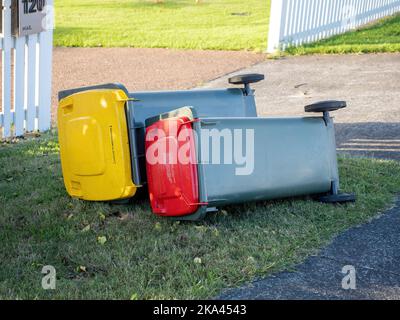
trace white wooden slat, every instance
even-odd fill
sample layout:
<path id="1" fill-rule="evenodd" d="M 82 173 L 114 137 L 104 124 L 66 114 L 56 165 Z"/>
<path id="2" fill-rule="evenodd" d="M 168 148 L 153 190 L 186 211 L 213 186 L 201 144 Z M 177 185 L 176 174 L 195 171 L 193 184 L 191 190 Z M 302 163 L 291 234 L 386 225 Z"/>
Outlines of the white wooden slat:
<path id="1" fill-rule="evenodd" d="M 312 20 L 310 16 L 312 13 L 312 0 L 306 0 L 304 11 L 302 14 L 302 29 L 300 30 L 308 30 L 311 26 Z M 303 43 L 308 41 L 308 38 L 304 38 L 306 39 L 300 39 L 300 44 L 304 44 Z"/>
<path id="2" fill-rule="evenodd" d="M 288 9 L 289 11 L 288 18 L 288 22 L 287 20 L 288 26 L 287 39 L 289 39 L 294 32 L 294 23 L 293 14 L 295 7 L 295 1 L 297 0 L 288 0 L 290 1 L 290 5 Z"/>
<path id="3" fill-rule="evenodd" d="M 313 29 L 319 26 L 320 24 L 320 22 L 321 16 L 323 12 L 322 8 L 323 2 L 319 1 L 317 1 L 317 7 L 315 11 L 314 21 L 312 27 Z M 311 41 L 316 41 L 320 40 L 320 33 L 314 33 L 313 37 L 312 37 Z"/>
<path id="4" fill-rule="evenodd" d="M 25 46 L 26 44 L 25 37 L 15 38 L 14 64 L 14 109 L 15 131 L 15 135 L 18 136 L 22 135 L 24 132 L 25 110 L 24 105 L 25 107 Z"/>
<path id="5" fill-rule="evenodd" d="M 26 81 L 27 99 L 27 115 L 26 122 L 27 120 L 26 131 L 35 131 L 36 107 L 36 67 L 37 45 L 38 35 L 28 35 L 27 56 Z"/>
<path id="6" fill-rule="evenodd" d="M 306 18 L 306 9 L 308 0 L 301 0 L 300 9 L 299 11 L 298 30 L 303 30 L 307 21 Z M 297 38 L 296 45 L 298 45 L 302 44 L 303 39 L 298 39 Z"/>
<path id="7" fill-rule="evenodd" d="M 292 12 L 293 21 L 292 30 L 292 34 L 296 34 L 298 31 L 298 24 L 299 12 L 301 4 L 301 1 L 297 0 L 294 0 L 294 4 Z M 296 40 L 295 38 L 292 38 L 292 45 L 294 45 Z"/>
<path id="8" fill-rule="evenodd" d="M 298 14 L 300 6 L 300 1 L 298 0 L 294 0 L 294 4 L 292 14 L 293 20 L 292 35 L 298 33 L 298 28 L 297 24 L 298 18 Z M 292 44 L 294 44 L 295 40 L 295 38 L 292 38 Z"/>
<path id="9" fill-rule="evenodd" d="M 290 35 L 291 39 L 293 34 L 296 34 L 296 12 L 298 9 L 298 3 L 300 3 L 296 0 L 293 0 L 293 4 L 291 14 L 292 23 Z"/>
<path id="10" fill-rule="evenodd" d="M 366 12 L 367 5 L 367 1 L 363 1 L 361 2 L 362 4 L 359 15 L 360 25 L 361 25 L 365 24 L 367 20 L 366 21 L 366 17 L 364 13 Z"/>
<path id="11" fill-rule="evenodd" d="M 317 4 L 318 0 L 308 0 L 309 4 L 308 13 L 306 17 L 306 21 L 305 25 L 307 29 L 308 30 L 312 30 L 315 23 L 316 17 Z M 314 41 L 313 39 L 315 36 L 315 34 L 311 32 L 310 32 L 309 36 L 307 36 L 304 40 L 305 43 L 312 41 Z"/>
<path id="12" fill-rule="evenodd" d="M 51 125 L 51 116 L 52 72 L 53 33 L 54 25 L 54 0 L 47 0 L 47 4 L 46 8 L 47 14 L 46 27 L 47 31 L 40 34 L 39 38 L 40 46 L 39 69 L 39 106 L 38 118 L 39 116 L 38 126 L 40 131 L 44 131 L 50 129 Z"/>
<path id="13" fill-rule="evenodd" d="M 288 0 L 289 2 L 287 10 L 288 10 L 288 17 L 287 21 L 288 25 L 286 37 L 285 37 L 283 42 L 285 45 L 285 50 L 290 44 L 291 35 L 293 34 L 294 27 L 294 24 L 293 15 L 295 7 L 295 1 L 297 0 Z"/>
<path id="14" fill-rule="evenodd" d="M 288 32 L 288 28 L 289 26 L 287 22 L 289 17 L 287 16 L 289 15 L 288 8 L 290 0 L 282 0 L 281 15 L 280 33 L 279 36 L 276 41 L 279 45 L 279 39 L 284 39 L 286 36 Z"/>
<path id="15" fill-rule="evenodd" d="M 340 2 L 333 0 L 331 3 L 330 12 L 328 13 L 330 16 L 329 22 L 332 23 L 334 23 L 338 21 L 338 16 L 340 13 L 341 8 L 340 7 Z M 333 28 L 328 28 L 327 36 L 330 37 L 337 33 L 336 32 L 337 29 Z"/>
<path id="16" fill-rule="evenodd" d="M 324 26 L 327 24 L 328 20 L 329 11 L 330 7 L 330 1 L 332 0 L 325 0 L 327 1 L 323 1 L 325 7 L 324 10 L 323 17 L 319 26 Z M 325 38 L 327 35 L 326 27 L 321 30 L 321 38 Z"/>
<path id="17" fill-rule="evenodd" d="M 359 17 L 362 12 L 362 7 L 364 2 L 362 1 L 356 1 L 357 5 L 356 13 L 356 17 Z M 356 19 L 356 27 L 359 27 L 362 23 L 362 19 Z"/>
<path id="18" fill-rule="evenodd" d="M 39 71 L 39 104 L 38 123 L 38 127 L 40 131 L 44 131 L 50 129 L 51 123 L 51 99 L 52 77 L 52 48 L 53 34 L 52 30 L 50 30 L 40 34 L 39 38 L 40 46 Z"/>
<path id="19" fill-rule="evenodd" d="M 7 48 L 7 44 L 4 42 L 4 48 L 2 51 L 2 114 L 3 138 L 8 138 L 11 134 L 11 126 L 12 122 L 11 111 L 11 52 L 10 48 Z"/>
<path id="20" fill-rule="evenodd" d="M 330 21 L 330 15 L 332 3 L 332 0 L 327 0 L 325 4 L 325 8 L 324 17 L 320 26 L 324 26 L 323 28 L 322 37 L 325 38 L 328 36 L 328 30 L 326 26 Z"/>
<path id="21" fill-rule="evenodd" d="M 343 3 L 343 1 L 334 1 L 335 5 L 334 4 L 334 9 L 333 22 L 336 23 L 339 21 L 339 17 L 341 9 L 341 7 Z M 331 36 L 332 35 L 338 34 L 341 23 L 340 24 L 336 24 L 336 28 L 335 26 L 332 30 Z"/>
<path id="22" fill-rule="evenodd" d="M 310 26 L 310 27 L 313 31 L 317 26 L 318 28 L 318 24 L 317 24 L 320 12 L 320 5 L 321 1 L 315 0 L 314 1 L 313 3 L 314 9 L 312 12 L 312 20 Z M 310 42 L 312 42 L 318 40 L 318 34 L 317 32 L 313 32 L 309 38 L 308 38 Z"/>

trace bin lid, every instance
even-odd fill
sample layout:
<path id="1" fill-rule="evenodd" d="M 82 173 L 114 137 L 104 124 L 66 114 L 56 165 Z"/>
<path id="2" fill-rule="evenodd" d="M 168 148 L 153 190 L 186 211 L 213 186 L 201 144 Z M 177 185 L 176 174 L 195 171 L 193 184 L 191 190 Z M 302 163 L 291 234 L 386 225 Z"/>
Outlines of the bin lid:
<path id="1" fill-rule="evenodd" d="M 197 161 L 195 145 L 195 135 L 192 126 L 193 119 L 187 114 L 169 114 L 170 117 L 166 116 L 161 116 L 157 118 L 153 118 L 146 122 L 146 137 L 145 141 L 146 153 L 146 164 L 149 194 L 152 209 L 155 214 L 163 216 L 180 216 L 189 215 L 197 211 L 201 205 L 199 202 L 199 187 L 197 167 Z"/>
<path id="2" fill-rule="evenodd" d="M 131 197 L 136 193 L 136 187 L 132 181 L 130 154 L 128 131 L 126 121 L 125 106 L 128 96 L 123 90 L 117 88 L 113 89 L 101 89 L 91 90 L 74 93 L 60 100 L 58 112 L 58 123 L 60 152 L 64 182 L 69 195 L 86 200 L 103 201 L 123 199 Z"/>

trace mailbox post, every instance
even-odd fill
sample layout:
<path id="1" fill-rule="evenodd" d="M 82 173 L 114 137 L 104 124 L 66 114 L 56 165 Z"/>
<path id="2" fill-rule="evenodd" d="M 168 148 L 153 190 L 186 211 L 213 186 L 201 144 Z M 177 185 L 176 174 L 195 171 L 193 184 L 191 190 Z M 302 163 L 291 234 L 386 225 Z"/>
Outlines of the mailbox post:
<path id="1" fill-rule="evenodd" d="M 37 34 L 41 32 L 46 31 L 46 22 L 47 14 L 46 10 L 47 0 L 14 0 L 12 3 L 12 33 L 14 36 L 21 37 L 33 34 Z"/>

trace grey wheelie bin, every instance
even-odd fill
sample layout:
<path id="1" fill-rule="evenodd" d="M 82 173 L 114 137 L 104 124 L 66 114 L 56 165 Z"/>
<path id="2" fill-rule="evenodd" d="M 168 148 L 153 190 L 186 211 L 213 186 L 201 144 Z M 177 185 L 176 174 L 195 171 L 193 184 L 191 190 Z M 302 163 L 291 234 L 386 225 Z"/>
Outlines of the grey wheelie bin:
<path id="1" fill-rule="evenodd" d="M 305 107 L 307 112 L 323 112 L 322 116 L 317 116 L 290 118 L 253 118 L 199 117 L 194 108 L 185 107 L 146 120 L 146 161 L 149 193 L 152 209 L 155 214 L 182 220 L 198 220 L 217 207 L 231 204 L 307 195 L 320 195 L 319 200 L 326 202 L 343 202 L 356 200 L 353 194 L 340 194 L 334 127 L 329 112 L 345 107 L 345 102 L 335 101 L 328 101 Z"/>
<path id="2" fill-rule="evenodd" d="M 136 92 L 130 93 L 122 84 L 109 84 L 66 90 L 59 93 L 58 123 L 60 150 L 64 183 L 69 194 L 74 197 L 94 201 L 104 201 L 128 199 L 134 196 L 139 188 L 146 184 L 144 145 L 145 119 L 187 105 L 195 107 L 198 114 L 203 117 L 257 117 L 253 91 L 249 84 L 265 79 L 263 75 L 253 74 L 231 77 L 229 83 L 244 86 L 234 88 L 207 90 L 166 91 L 152 92 Z"/>

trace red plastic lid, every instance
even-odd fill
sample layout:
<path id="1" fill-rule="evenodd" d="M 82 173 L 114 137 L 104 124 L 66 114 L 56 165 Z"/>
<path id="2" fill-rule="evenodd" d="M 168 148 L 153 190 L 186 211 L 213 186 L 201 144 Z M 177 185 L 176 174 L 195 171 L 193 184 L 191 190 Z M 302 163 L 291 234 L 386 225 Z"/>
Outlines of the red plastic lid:
<path id="1" fill-rule="evenodd" d="M 199 192 L 196 157 L 195 143 L 191 120 L 186 117 L 177 117 L 160 120 L 146 128 L 146 163 L 148 184 L 151 206 L 154 213 L 163 216 L 182 216 L 194 213 L 199 207 Z"/>

